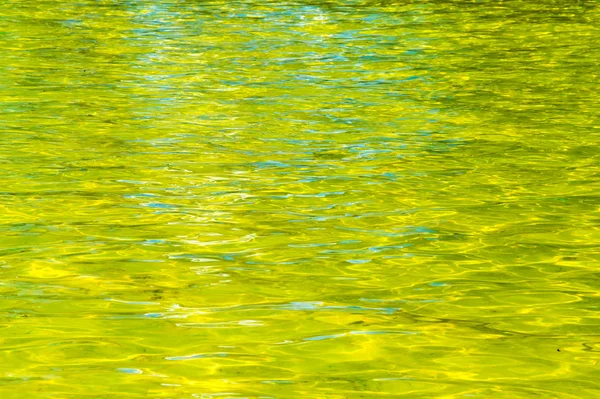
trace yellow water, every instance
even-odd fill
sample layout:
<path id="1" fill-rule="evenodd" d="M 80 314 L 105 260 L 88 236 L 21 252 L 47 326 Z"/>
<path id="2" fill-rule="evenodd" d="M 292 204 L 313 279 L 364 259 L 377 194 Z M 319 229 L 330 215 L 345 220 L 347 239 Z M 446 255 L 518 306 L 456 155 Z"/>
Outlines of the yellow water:
<path id="1" fill-rule="evenodd" d="M 599 111 L 600 9 L 597 1 L 323 1 L 3 0 L 0 4 L 0 398 L 282 398 L 600 398 L 600 124 Z"/>

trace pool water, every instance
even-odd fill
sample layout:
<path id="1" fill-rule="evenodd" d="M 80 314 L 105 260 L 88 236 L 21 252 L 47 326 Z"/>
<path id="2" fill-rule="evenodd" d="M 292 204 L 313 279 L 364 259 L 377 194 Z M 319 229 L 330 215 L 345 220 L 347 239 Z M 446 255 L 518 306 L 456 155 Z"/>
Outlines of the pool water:
<path id="1" fill-rule="evenodd" d="M 334 1 L 53 0 L 0 2 L 0 398 L 17 398 L 203 398 L 600 398 L 600 4 L 593 1 Z"/>

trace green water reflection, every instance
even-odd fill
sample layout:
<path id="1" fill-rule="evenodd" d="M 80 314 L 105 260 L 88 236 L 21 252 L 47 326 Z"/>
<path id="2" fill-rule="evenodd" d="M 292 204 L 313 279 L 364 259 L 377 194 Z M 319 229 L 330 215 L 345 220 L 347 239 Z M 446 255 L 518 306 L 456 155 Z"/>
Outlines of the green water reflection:
<path id="1" fill-rule="evenodd" d="M 600 222 L 599 110 L 600 11 L 595 1 L 357 1 L 226 1 L 6 0 L 0 3 L 0 230 L 0 396 L 4 398 L 494 398 L 595 398 L 600 396 Z"/>

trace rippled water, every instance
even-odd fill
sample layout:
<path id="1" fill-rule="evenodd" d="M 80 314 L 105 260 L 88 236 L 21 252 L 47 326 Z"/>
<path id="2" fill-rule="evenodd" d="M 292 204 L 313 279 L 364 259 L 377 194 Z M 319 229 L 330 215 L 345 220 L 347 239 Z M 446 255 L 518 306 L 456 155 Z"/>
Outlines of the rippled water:
<path id="1" fill-rule="evenodd" d="M 0 229 L 0 397 L 17 398 L 532 398 L 596 398 L 600 396 L 600 218 L 599 113 L 600 7 L 596 1 L 414 1 L 239 1 L 5 0 L 0 3 Z"/>

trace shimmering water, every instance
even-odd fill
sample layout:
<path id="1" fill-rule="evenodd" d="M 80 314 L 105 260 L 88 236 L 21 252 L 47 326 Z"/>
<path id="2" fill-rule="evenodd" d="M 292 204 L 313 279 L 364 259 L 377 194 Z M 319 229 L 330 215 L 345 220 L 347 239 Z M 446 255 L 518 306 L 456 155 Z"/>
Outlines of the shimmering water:
<path id="1" fill-rule="evenodd" d="M 509 398 L 600 398 L 600 108 L 599 103 L 600 11 L 598 1 L 318 1 L 6 0 L 0 2 L 0 297 L 0 398 L 17 398 Z"/>

